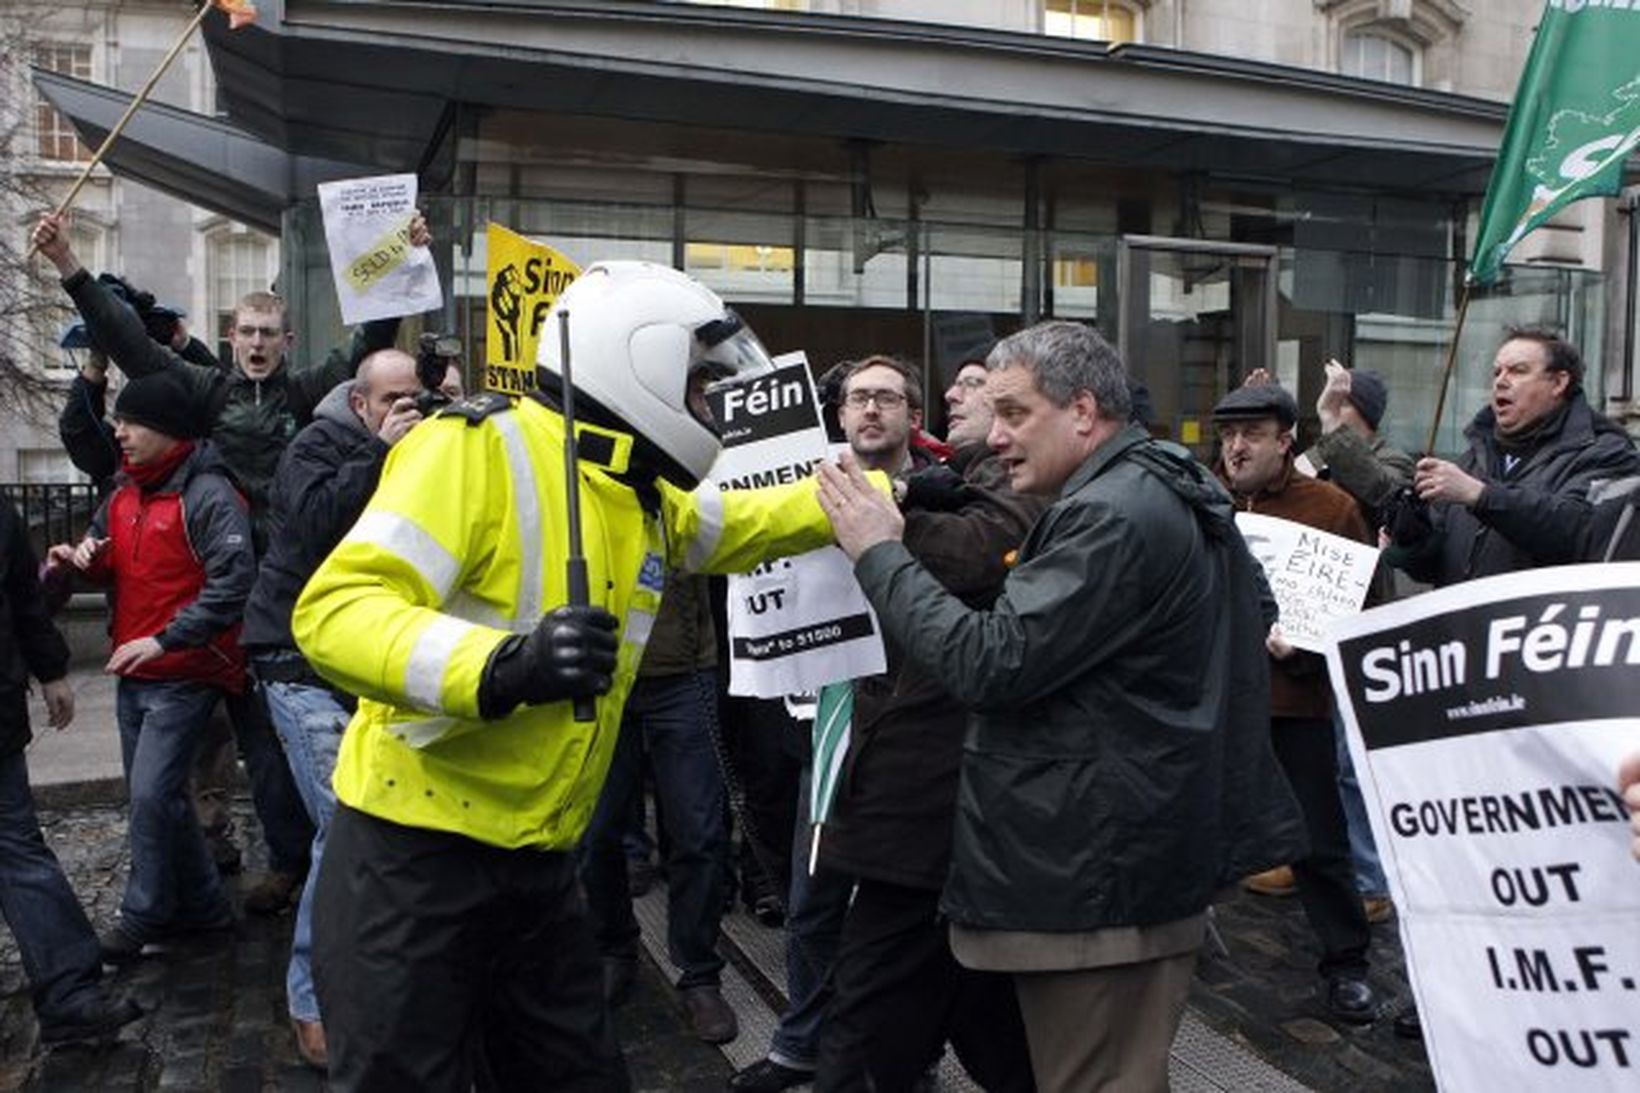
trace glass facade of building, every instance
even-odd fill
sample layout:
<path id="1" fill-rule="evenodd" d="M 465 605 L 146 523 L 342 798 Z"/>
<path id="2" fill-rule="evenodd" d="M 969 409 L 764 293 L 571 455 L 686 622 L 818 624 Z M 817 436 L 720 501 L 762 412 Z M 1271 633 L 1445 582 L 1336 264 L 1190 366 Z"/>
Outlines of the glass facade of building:
<path id="1" fill-rule="evenodd" d="M 477 162 L 470 196 L 425 195 L 421 203 L 435 229 L 449 303 L 436 323 L 464 338 L 471 363 L 484 360 L 486 224 L 492 221 L 549 244 L 580 265 L 607 258 L 645 259 L 686 269 L 738 307 L 775 353 L 803 349 L 816 370 L 872 352 L 898 353 L 920 363 L 935 394 L 960 364 L 999 336 L 1042 317 L 1092 322 L 1123 349 L 1132 374 L 1151 388 L 1156 433 L 1211 454 L 1211 405 L 1253 368 L 1266 367 L 1292 388 L 1309 414 L 1330 357 L 1383 373 L 1393 394 L 1383 429 L 1399 447 L 1423 449 L 1455 317 L 1466 204 L 1213 186 L 1193 177 L 1066 174 L 1026 184 L 1015 168 L 976 169 L 974 185 L 946 181 L 877 187 L 764 173 L 675 173 L 519 162 Z M 1487 397 L 1491 355 L 1507 324 L 1547 323 L 1564 329 L 1593 363 L 1603 360 L 1604 277 L 1590 272 L 1516 267 L 1472 302 L 1436 448 L 1451 453 L 1462 446 L 1462 428 Z M 287 214 L 285 276 L 308 348 L 321 347 L 340 334 L 316 205 L 309 201 Z M 1601 368 L 1590 367 L 1590 395 L 1600 405 Z M 933 398 L 930 423 L 942 424 Z"/>

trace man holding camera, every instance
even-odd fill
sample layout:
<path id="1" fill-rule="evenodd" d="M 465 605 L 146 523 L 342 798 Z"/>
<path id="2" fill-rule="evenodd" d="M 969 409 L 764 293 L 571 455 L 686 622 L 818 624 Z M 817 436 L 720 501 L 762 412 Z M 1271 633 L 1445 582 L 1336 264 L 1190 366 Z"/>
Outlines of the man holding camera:
<path id="1" fill-rule="evenodd" d="M 453 358 L 438 356 L 444 341 L 424 335 L 422 361 L 396 349 L 381 349 L 365 358 L 353 380 L 338 385 L 316 408 L 315 418 L 286 449 L 273 480 L 268 515 L 271 542 L 246 609 L 243 640 L 268 700 L 269 710 L 301 797 L 315 826 L 310 871 L 300 899 L 287 978 L 287 1001 L 300 1056 L 315 1068 L 327 1065 L 327 1051 L 311 971 L 311 910 L 317 870 L 335 800 L 330 784 L 341 736 L 353 712 L 354 699 L 331 688 L 312 670 L 296 647 L 289 627 L 294 604 L 307 579 L 357 520 L 375 490 L 389 450 L 429 412 L 461 395 L 458 345 Z M 436 391 L 426 385 L 436 372 L 445 380 Z"/>

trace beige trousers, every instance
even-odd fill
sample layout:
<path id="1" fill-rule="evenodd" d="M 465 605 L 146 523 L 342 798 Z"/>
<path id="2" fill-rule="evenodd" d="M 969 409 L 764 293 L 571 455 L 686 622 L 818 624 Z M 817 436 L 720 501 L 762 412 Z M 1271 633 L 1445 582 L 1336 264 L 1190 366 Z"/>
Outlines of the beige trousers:
<path id="1" fill-rule="evenodd" d="M 1018 973 L 1014 976 L 1038 1093 L 1164 1093 L 1168 1088 L 1169 1051 L 1185 1007 L 1196 958 L 1193 952 L 1135 963 L 1065 971 Z"/>

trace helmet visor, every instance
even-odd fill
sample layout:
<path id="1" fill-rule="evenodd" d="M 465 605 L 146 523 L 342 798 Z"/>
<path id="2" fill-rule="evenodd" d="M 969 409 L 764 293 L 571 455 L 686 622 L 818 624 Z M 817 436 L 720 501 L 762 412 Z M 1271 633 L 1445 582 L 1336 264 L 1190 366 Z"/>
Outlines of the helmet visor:
<path id="1" fill-rule="evenodd" d="M 697 327 L 687 385 L 686 398 L 689 411 L 702 425 L 717 434 L 717 429 L 705 396 L 706 389 L 719 383 L 744 379 L 774 371 L 773 361 L 751 328 L 732 310 L 726 310 L 724 316 Z"/>

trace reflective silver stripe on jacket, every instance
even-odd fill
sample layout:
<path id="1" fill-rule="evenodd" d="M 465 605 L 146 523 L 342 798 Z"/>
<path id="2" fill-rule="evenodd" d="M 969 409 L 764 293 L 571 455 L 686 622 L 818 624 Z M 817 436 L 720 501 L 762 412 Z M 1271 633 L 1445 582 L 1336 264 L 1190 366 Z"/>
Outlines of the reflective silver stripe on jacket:
<path id="1" fill-rule="evenodd" d="M 367 510 L 343 539 L 343 543 L 366 543 L 390 553 L 412 567 L 433 590 L 435 601 L 442 602 L 452 589 L 459 572 L 458 560 L 429 534 L 408 518 L 388 511 Z"/>
<path id="2" fill-rule="evenodd" d="M 543 613 L 546 555 L 543 533 L 541 502 L 535 470 L 529 456 L 528 446 L 514 411 L 505 411 L 490 418 L 502 435 L 507 456 L 513 492 L 514 514 L 519 524 L 520 572 L 518 593 L 515 599 L 515 620 L 524 632 L 532 628 Z"/>
<path id="3" fill-rule="evenodd" d="M 442 684 L 456 646 L 464 636 L 476 629 L 472 624 L 446 615 L 438 615 L 418 637 L 406 668 L 404 691 L 407 698 L 415 707 L 436 713 L 442 712 Z"/>
<path id="4" fill-rule="evenodd" d="M 656 618 L 656 614 L 634 607 L 628 610 L 625 624 L 622 630 L 622 641 L 641 647 L 646 646 L 650 638 Z"/>
<path id="5" fill-rule="evenodd" d="M 697 530 L 685 553 L 685 569 L 695 572 L 701 571 L 716 552 L 722 535 L 725 519 L 722 491 L 711 480 L 701 483 L 692 493 L 698 515 Z"/>

